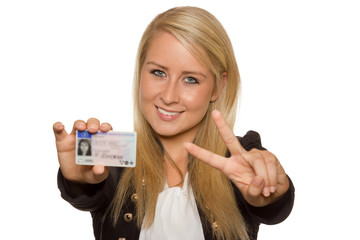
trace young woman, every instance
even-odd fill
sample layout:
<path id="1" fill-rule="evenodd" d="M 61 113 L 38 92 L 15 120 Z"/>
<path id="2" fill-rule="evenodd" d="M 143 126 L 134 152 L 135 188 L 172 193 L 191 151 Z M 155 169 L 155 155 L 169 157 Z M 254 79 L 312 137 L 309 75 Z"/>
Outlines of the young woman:
<path id="1" fill-rule="evenodd" d="M 91 146 L 89 140 L 85 139 L 81 139 L 78 144 L 78 150 L 77 155 L 82 156 L 91 156 Z"/>
<path id="2" fill-rule="evenodd" d="M 75 130 L 87 130 L 92 133 L 112 130 L 111 125 L 93 118 L 85 122 L 80 120 L 75 122 L 72 133 L 67 134 L 60 122 L 53 124 L 60 166 L 58 177 L 58 184 L 63 198 L 79 209 L 92 212 L 95 239 L 256 239 L 260 223 L 273 224 L 281 222 L 290 214 L 294 199 L 294 188 L 277 158 L 261 146 L 260 137 L 256 132 L 250 131 L 243 137 L 237 137 L 231 132 L 234 124 L 240 83 L 240 78 L 231 43 L 226 32 L 216 18 L 205 10 L 193 7 L 182 7 L 169 10 L 157 16 L 145 30 L 139 46 L 134 82 L 134 127 L 137 134 L 137 156 L 135 168 L 109 168 L 102 166 L 81 166 L 75 164 Z"/>

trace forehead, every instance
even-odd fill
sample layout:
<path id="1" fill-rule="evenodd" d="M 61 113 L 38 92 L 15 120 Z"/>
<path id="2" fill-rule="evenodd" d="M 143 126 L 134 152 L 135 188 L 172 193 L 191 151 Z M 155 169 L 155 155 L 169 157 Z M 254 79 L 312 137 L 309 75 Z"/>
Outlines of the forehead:
<path id="1" fill-rule="evenodd" d="M 146 56 L 145 64 L 149 61 L 158 61 L 164 64 L 165 63 L 168 65 L 176 65 L 180 67 L 188 67 L 193 66 L 194 68 L 201 69 L 204 71 L 210 71 L 209 67 L 205 63 L 196 53 L 196 55 L 185 46 L 176 37 L 169 33 L 165 32 L 157 33 L 150 43 Z M 191 47 L 197 52 L 203 52 L 203 50 L 199 47 L 192 45 Z"/>

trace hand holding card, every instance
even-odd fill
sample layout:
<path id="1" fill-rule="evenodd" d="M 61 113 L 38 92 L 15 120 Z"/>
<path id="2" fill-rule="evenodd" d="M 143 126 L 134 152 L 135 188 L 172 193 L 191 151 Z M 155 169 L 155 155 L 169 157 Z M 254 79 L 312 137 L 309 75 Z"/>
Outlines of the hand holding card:
<path id="1" fill-rule="evenodd" d="M 87 183 L 94 184 L 99 183 L 105 180 L 108 176 L 108 167 L 101 165 L 89 166 L 91 165 L 80 165 L 76 164 L 76 131 L 83 131 L 87 130 L 91 134 L 97 133 L 99 130 L 104 133 L 112 130 L 112 126 L 107 123 L 102 123 L 101 125 L 99 120 L 95 118 L 90 118 L 87 122 L 80 120 L 74 122 L 73 128 L 70 134 L 67 133 L 63 124 L 59 122 L 55 123 L 53 127 L 56 143 L 59 165 L 60 163 L 60 169 L 64 177 L 68 180 L 81 183 Z"/>

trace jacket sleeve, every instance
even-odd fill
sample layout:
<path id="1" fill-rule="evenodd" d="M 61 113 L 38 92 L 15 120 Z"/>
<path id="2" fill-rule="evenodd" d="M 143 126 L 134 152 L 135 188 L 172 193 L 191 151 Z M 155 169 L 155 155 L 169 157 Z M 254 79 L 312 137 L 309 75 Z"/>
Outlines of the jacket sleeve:
<path id="1" fill-rule="evenodd" d="M 289 179 L 290 185 L 288 190 L 280 199 L 273 203 L 263 207 L 255 207 L 250 205 L 246 203 L 248 211 L 249 211 L 256 222 L 270 225 L 277 224 L 285 220 L 290 214 L 292 210 L 294 202 L 295 195 L 295 191 L 294 186 L 290 178 Z"/>
<path id="2" fill-rule="evenodd" d="M 82 184 L 73 182 L 68 180 L 64 178 L 60 169 L 59 168 L 57 180 L 58 186 L 61 193 L 61 197 L 68 202 L 77 209 L 85 211 L 95 211 L 99 210 L 108 206 L 112 200 L 117 187 L 119 177 L 120 173 L 119 168 L 109 168 L 109 175 L 106 180 L 98 184 Z"/>
<path id="3" fill-rule="evenodd" d="M 263 207 L 256 207 L 252 206 L 246 202 L 241 193 L 234 185 L 234 188 L 238 203 L 240 201 L 240 205 L 245 208 L 247 212 L 254 222 L 268 224 L 275 224 L 279 223 L 283 221 L 288 217 L 292 210 L 294 202 L 295 194 L 295 189 L 293 184 L 290 178 L 289 179 L 290 185 L 288 190 L 280 199 L 273 203 Z M 244 149 L 248 151 L 254 148 L 261 150 L 266 150 L 262 145 L 260 135 L 254 131 L 250 131 L 243 137 L 238 138 L 240 142 Z"/>

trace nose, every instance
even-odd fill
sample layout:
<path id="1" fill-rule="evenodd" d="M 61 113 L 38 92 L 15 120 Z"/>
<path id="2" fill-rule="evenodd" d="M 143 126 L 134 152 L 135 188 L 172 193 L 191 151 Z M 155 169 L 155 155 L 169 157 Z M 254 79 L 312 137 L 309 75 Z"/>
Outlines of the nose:
<path id="1" fill-rule="evenodd" d="M 161 100 L 166 104 L 168 104 L 177 103 L 179 100 L 179 95 L 178 90 L 179 92 L 177 81 L 173 80 L 175 79 L 171 79 L 165 82 L 167 83 L 164 84 L 161 96 Z"/>

